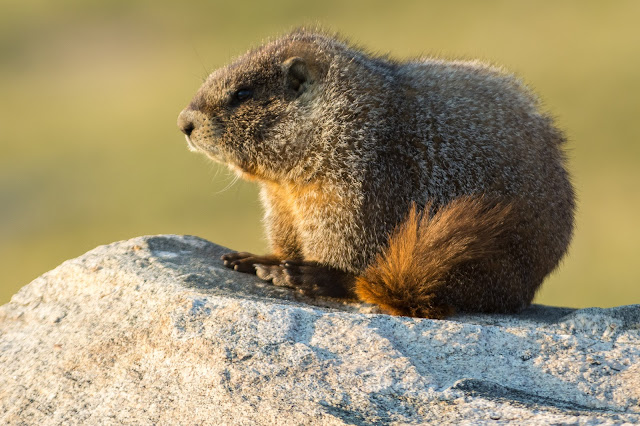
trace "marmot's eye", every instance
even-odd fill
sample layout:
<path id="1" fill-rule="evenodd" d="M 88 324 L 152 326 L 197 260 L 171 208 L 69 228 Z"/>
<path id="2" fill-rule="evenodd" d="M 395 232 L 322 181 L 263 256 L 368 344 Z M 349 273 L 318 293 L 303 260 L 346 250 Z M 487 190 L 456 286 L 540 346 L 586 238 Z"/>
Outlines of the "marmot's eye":
<path id="1" fill-rule="evenodd" d="M 242 102 L 252 97 L 254 92 L 250 89 L 240 89 L 235 92 L 233 96 L 236 101 Z"/>

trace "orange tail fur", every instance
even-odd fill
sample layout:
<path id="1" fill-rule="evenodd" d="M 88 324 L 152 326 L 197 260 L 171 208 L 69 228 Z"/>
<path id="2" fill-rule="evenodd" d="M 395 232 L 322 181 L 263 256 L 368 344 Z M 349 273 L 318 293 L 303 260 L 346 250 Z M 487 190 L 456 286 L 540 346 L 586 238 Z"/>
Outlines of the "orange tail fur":
<path id="1" fill-rule="evenodd" d="M 355 290 L 360 300 L 377 305 L 390 314 L 434 318 L 441 318 L 454 313 L 454 306 L 443 302 L 441 295 L 447 291 L 447 279 L 455 268 L 469 262 L 485 259 L 489 256 L 494 256 L 503 250 L 501 241 L 506 233 L 513 228 L 513 204 L 496 202 L 484 197 L 467 197 L 459 198 L 442 207 L 434 214 L 430 214 L 431 204 L 426 205 L 422 213 L 417 213 L 414 205 L 405 221 L 399 225 L 391 237 L 387 249 L 357 278 Z"/>

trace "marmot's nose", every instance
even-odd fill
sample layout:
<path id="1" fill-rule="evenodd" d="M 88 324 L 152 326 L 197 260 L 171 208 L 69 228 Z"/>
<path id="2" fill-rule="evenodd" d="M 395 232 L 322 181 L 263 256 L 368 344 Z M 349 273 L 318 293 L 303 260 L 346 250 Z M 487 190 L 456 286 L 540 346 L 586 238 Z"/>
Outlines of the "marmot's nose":
<path id="1" fill-rule="evenodd" d="M 191 114 L 188 114 L 186 110 L 185 110 L 180 113 L 178 119 L 177 124 L 179 128 L 185 135 L 190 136 L 193 131 L 195 127 L 194 123 L 191 119 Z"/>

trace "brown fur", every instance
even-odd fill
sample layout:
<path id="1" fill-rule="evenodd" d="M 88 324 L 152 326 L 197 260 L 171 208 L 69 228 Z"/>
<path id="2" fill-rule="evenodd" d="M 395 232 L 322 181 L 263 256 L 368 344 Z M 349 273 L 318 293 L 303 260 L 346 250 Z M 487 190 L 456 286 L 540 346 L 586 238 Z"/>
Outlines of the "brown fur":
<path id="1" fill-rule="evenodd" d="M 505 242 L 516 218 L 513 204 L 504 205 L 481 198 L 462 197 L 453 201 L 435 213 L 430 213 L 432 207 L 429 203 L 421 213 L 417 213 L 415 205 L 411 209 L 407 218 L 390 237 L 389 245 L 357 279 L 355 291 L 359 298 L 366 302 L 379 305 L 384 311 L 396 315 L 439 318 L 452 314 L 456 306 L 447 303 L 445 295 L 449 291 L 448 282 L 452 275 L 462 265 L 485 261 L 490 258 L 505 255 L 504 251 L 508 246 Z M 479 286 L 478 277 L 468 276 L 465 286 Z"/>
<path id="2" fill-rule="evenodd" d="M 435 58 L 423 58 L 401 62 L 363 52 L 331 34 L 299 30 L 244 54 L 230 65 L 212 73 L 177 121 L 190 146 L 260 185 L 271 256 L 257 256 L 244 252 L 222 256 L 226 266 L 253 274 L 273 283 L 294 288 L 308 296 L 358 298 L 379 305 L 384 311 L 395 314 L 441 318 L 454 312 L 516 312 L 529 304 L 546 276 L 556 267 L 566 251 L 573 231 L 574 192 L 565 167 L 564 136 L 540 110 L 537 99 L 518 79 L 500 69 L 475 61 L 446 61 Z"/>

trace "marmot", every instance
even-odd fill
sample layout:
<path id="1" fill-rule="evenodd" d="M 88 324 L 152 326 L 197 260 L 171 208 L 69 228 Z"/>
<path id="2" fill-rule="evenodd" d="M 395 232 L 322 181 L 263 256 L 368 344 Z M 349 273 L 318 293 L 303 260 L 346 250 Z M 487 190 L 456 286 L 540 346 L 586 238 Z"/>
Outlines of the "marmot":
<path id="1" fill-rule="evenodd" d="M 185 133 L 189 146 L 259 184 L 265 211 L 264 220 L 272 254 L 231 253 L 222 257 L 225 265 L 241 272 L 252 273 L 276 285 L 292 287 L 306 295 L 360 300 L 378 305 L 384 313 L 440 319 L 455 312 L 516 312 L 530 304 L 543 279 L 556 267 L 566 251 L 573 231 L 574 193 L 565 165 L 564 137 L 547 114 L 540 112 L 538 100 L 515 76 L 478 61 L 450 61 L 434 58 L 399 61 L 367 53 L 338 37 L 322 32 L 298 30 L 249 52 L 227 66 L 212 73 L 177 120 L 179 128 Z"/>

